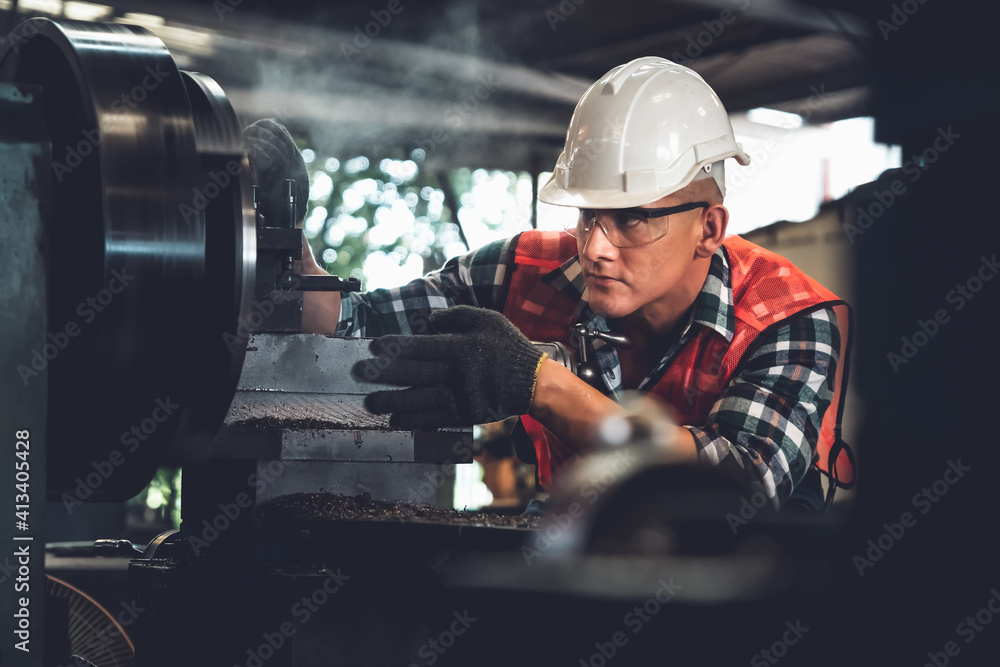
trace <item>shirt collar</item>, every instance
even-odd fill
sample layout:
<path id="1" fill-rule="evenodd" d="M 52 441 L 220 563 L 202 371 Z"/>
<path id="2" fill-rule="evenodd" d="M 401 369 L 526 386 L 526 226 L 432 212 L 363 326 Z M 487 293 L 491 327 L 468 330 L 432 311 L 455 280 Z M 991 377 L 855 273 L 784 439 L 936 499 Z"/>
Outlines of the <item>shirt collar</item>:
<path id="1" fill-rule="evenodd" d="M 697 323 L 714 330 L 731 342 L 735 334 L 735 319 L 729 262 L 724 247 L 720 246 L 712 258 L 707 278 L 694 303 L 690 317 L 690 323 Z M 585 282 L 578 255 L 575 255 L 557 268 L 542 276 L 541 280 L 579 304 L 576 315 L 576 321 L 585 323 L 600 330 L 609 330 L 605 319 L 591 311 L 585 297 Z"/>
<path id="2" fill-rule="evenodd" d="M 692 313 L 692 321 L 703 325 L 714 330 L 724 337 L 730 343 L 735 335 L 735 319 L 729 262 L 724 246 L 720 246 L 713 256 L 705 283 L 695 301 Z"/>

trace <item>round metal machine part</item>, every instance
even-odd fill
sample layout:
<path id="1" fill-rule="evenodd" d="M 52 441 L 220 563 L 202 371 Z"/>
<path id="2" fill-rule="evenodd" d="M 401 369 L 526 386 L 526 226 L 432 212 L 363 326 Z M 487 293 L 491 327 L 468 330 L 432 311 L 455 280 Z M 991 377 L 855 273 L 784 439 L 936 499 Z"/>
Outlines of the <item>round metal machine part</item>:
<path id="1" fill-rule="evenodd" d="M 145 29 L 135 26 L 32 19 L 17 31 L 34 36 L 0 49 L 0 80 L 43 87 L 44 119 L 52 142 L 52 174 L 46 238 L 49 331 L 77 331 L 48 365 L 48 474 L 50 497 L 126 499 L 143 488 L 171 448 L 183 450 L 183 442 L 206 442 L 221 424 L 238 379 L 245 347 L 238 335 L 252 296 L 255 248 L 254 223 L 248 168 L 236 117 L 218 86 L 206 76 L 181 74 L 163 43 Z M 239 165 L 227 183 L 211 174 L 232 161 Z"/>
<path id="2" fill-rule="evenodd" d="M 243 365 L 249 313 L 252 305 L 256 263 L 256 230 L 250 167 L 238 119 L 223 90 L 213 78 L 200 73 L 181 71 L 194 119 L 196 148 L 201 163 L 203 180 L 192 194 L 191 204 L 183 208 L 182 216 L 194 216 L 204 207 L 206 256 L 204 290 L 207 308 L 201 327 L 208 335 L 203 339 L 202 355 L 193 368 L 189 417 L 171 453 L 175 460 L 197 459 L 205 452 L 230 407 Z"/>
<path id="3" fill-rule="evenodd" d="M 51 617 L 58 620 L 49 622 L 53 630 L 63 630 L 56 622 L 65 619 L 65 638 L 68 644 L 69 654 L 65 658 L 73 657 L 71 661 L 58 664 L 91 665 L 98 667 L 132 667 L 135 663 L 135 647 L 127 632 L 111 613 L 90 596 L 75 586 L 50 575 L 46 575 L 46 618 Z M 54 664 L 60 657 L 52 651 L 59 646 L 59 640 L 47 636 L 47 658 L 51 656 Z M 65 605 L 65 617 L 56 611 L 59 605 Z"/>
<path id="4" fill-rule="evenodd" d="M 169 552 L 180 539 L 180 532 L 176 529 L 170 529 L 159 534 L 150 541 L 143 552 L 143 559 L 165 558 L 169 555 L 163 553 L 164 551 Z"/>
<path id="5" fill-rule="evenodd" d="M 652 398 L 632 398 L 625 402 L 626 414 L 607 418 L 598 429 L 593 448 L 562 473 L 551 495 L 550 516 L 557 526 L 555 552 L 578 554 L 634 554 L 649 555 L 726 553 L 738 544 L 724 519 L 728 512 L 737 511 L 744 490 L 737 480 L 712 467 L 683 461 L 674 453 L 673 416 Z"/>

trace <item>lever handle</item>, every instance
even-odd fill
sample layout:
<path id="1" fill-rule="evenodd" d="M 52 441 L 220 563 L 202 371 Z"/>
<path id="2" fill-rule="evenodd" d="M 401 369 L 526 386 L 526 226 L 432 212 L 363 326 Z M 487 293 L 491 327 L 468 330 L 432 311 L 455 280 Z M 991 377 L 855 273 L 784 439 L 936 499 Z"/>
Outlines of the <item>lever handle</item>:
<path id="1" fill-rule="evenodd" d="M 617 335 L 595 329 L 587 326 L 581 323 L 574 325 L 574 332 L 578 335 L 592 340 L 599 339 L 614 347 L 619 349 L 632 347 L 633 343 L 629 338 L 623 335 Z"/>

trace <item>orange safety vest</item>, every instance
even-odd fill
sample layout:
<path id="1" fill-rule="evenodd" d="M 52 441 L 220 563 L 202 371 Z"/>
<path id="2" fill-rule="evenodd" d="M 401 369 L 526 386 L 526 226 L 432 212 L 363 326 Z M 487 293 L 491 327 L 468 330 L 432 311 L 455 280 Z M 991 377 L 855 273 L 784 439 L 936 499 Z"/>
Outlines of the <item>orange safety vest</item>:
<path id="1" fill-rule="evenodd" d="M 675 409 L 680 425 L 705 425 L 711 409 L 730 380 L 739 373 L 742 361 L 758 336 L 791 318 L 824 308 L 834 309 L 842 337 L 832 400 L 824 416 L 813 463 L 841 487 L 852 486 L 854 473 L 852 457 L 842 441 L 840 425 L 849 364 L 850 325 L 848 304 L 784 258 L 737 236 L 729 236 L 724 243 L 729 262 L 736 328 L 731 343 L 708 327 L 700 327 L 675 358 L 650 393 L 663 399 Z M 577 254 L 576 239 L 560 232 L 527 231 L 521 234 L 517 241 L 513 268 L 502 313 L 532 341 L 570 343 L 571 329 L 581 304 L 549 284 L 543 277 Z M 522 424 L 534 444 L 540 485 L 550 489 L 551 474 L 575 456 L 575 450 L 565 445 L 534 419 L 523 415 Z"/>

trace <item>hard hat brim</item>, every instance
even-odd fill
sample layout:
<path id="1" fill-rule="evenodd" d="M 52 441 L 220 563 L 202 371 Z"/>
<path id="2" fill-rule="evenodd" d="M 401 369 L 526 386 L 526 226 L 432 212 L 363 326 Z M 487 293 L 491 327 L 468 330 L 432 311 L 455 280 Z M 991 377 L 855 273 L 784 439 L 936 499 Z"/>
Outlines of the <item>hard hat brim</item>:
<path id="1" fill-rule="evenodd" d="M 538 201 L 559 206 L 600 209 L 629 208 L 649 204 L 680 190 L 690 184 L 701 169 L 700 165 L 679 182 L 671 186 L 653 191 L 630 192 L 622 190 L 586 189 L 561 186 L 553 175 L 539 191 Z M 732 157 L 742 166 L 750 165 L 751 157 L 741 149 L 726 157 Z"/>

